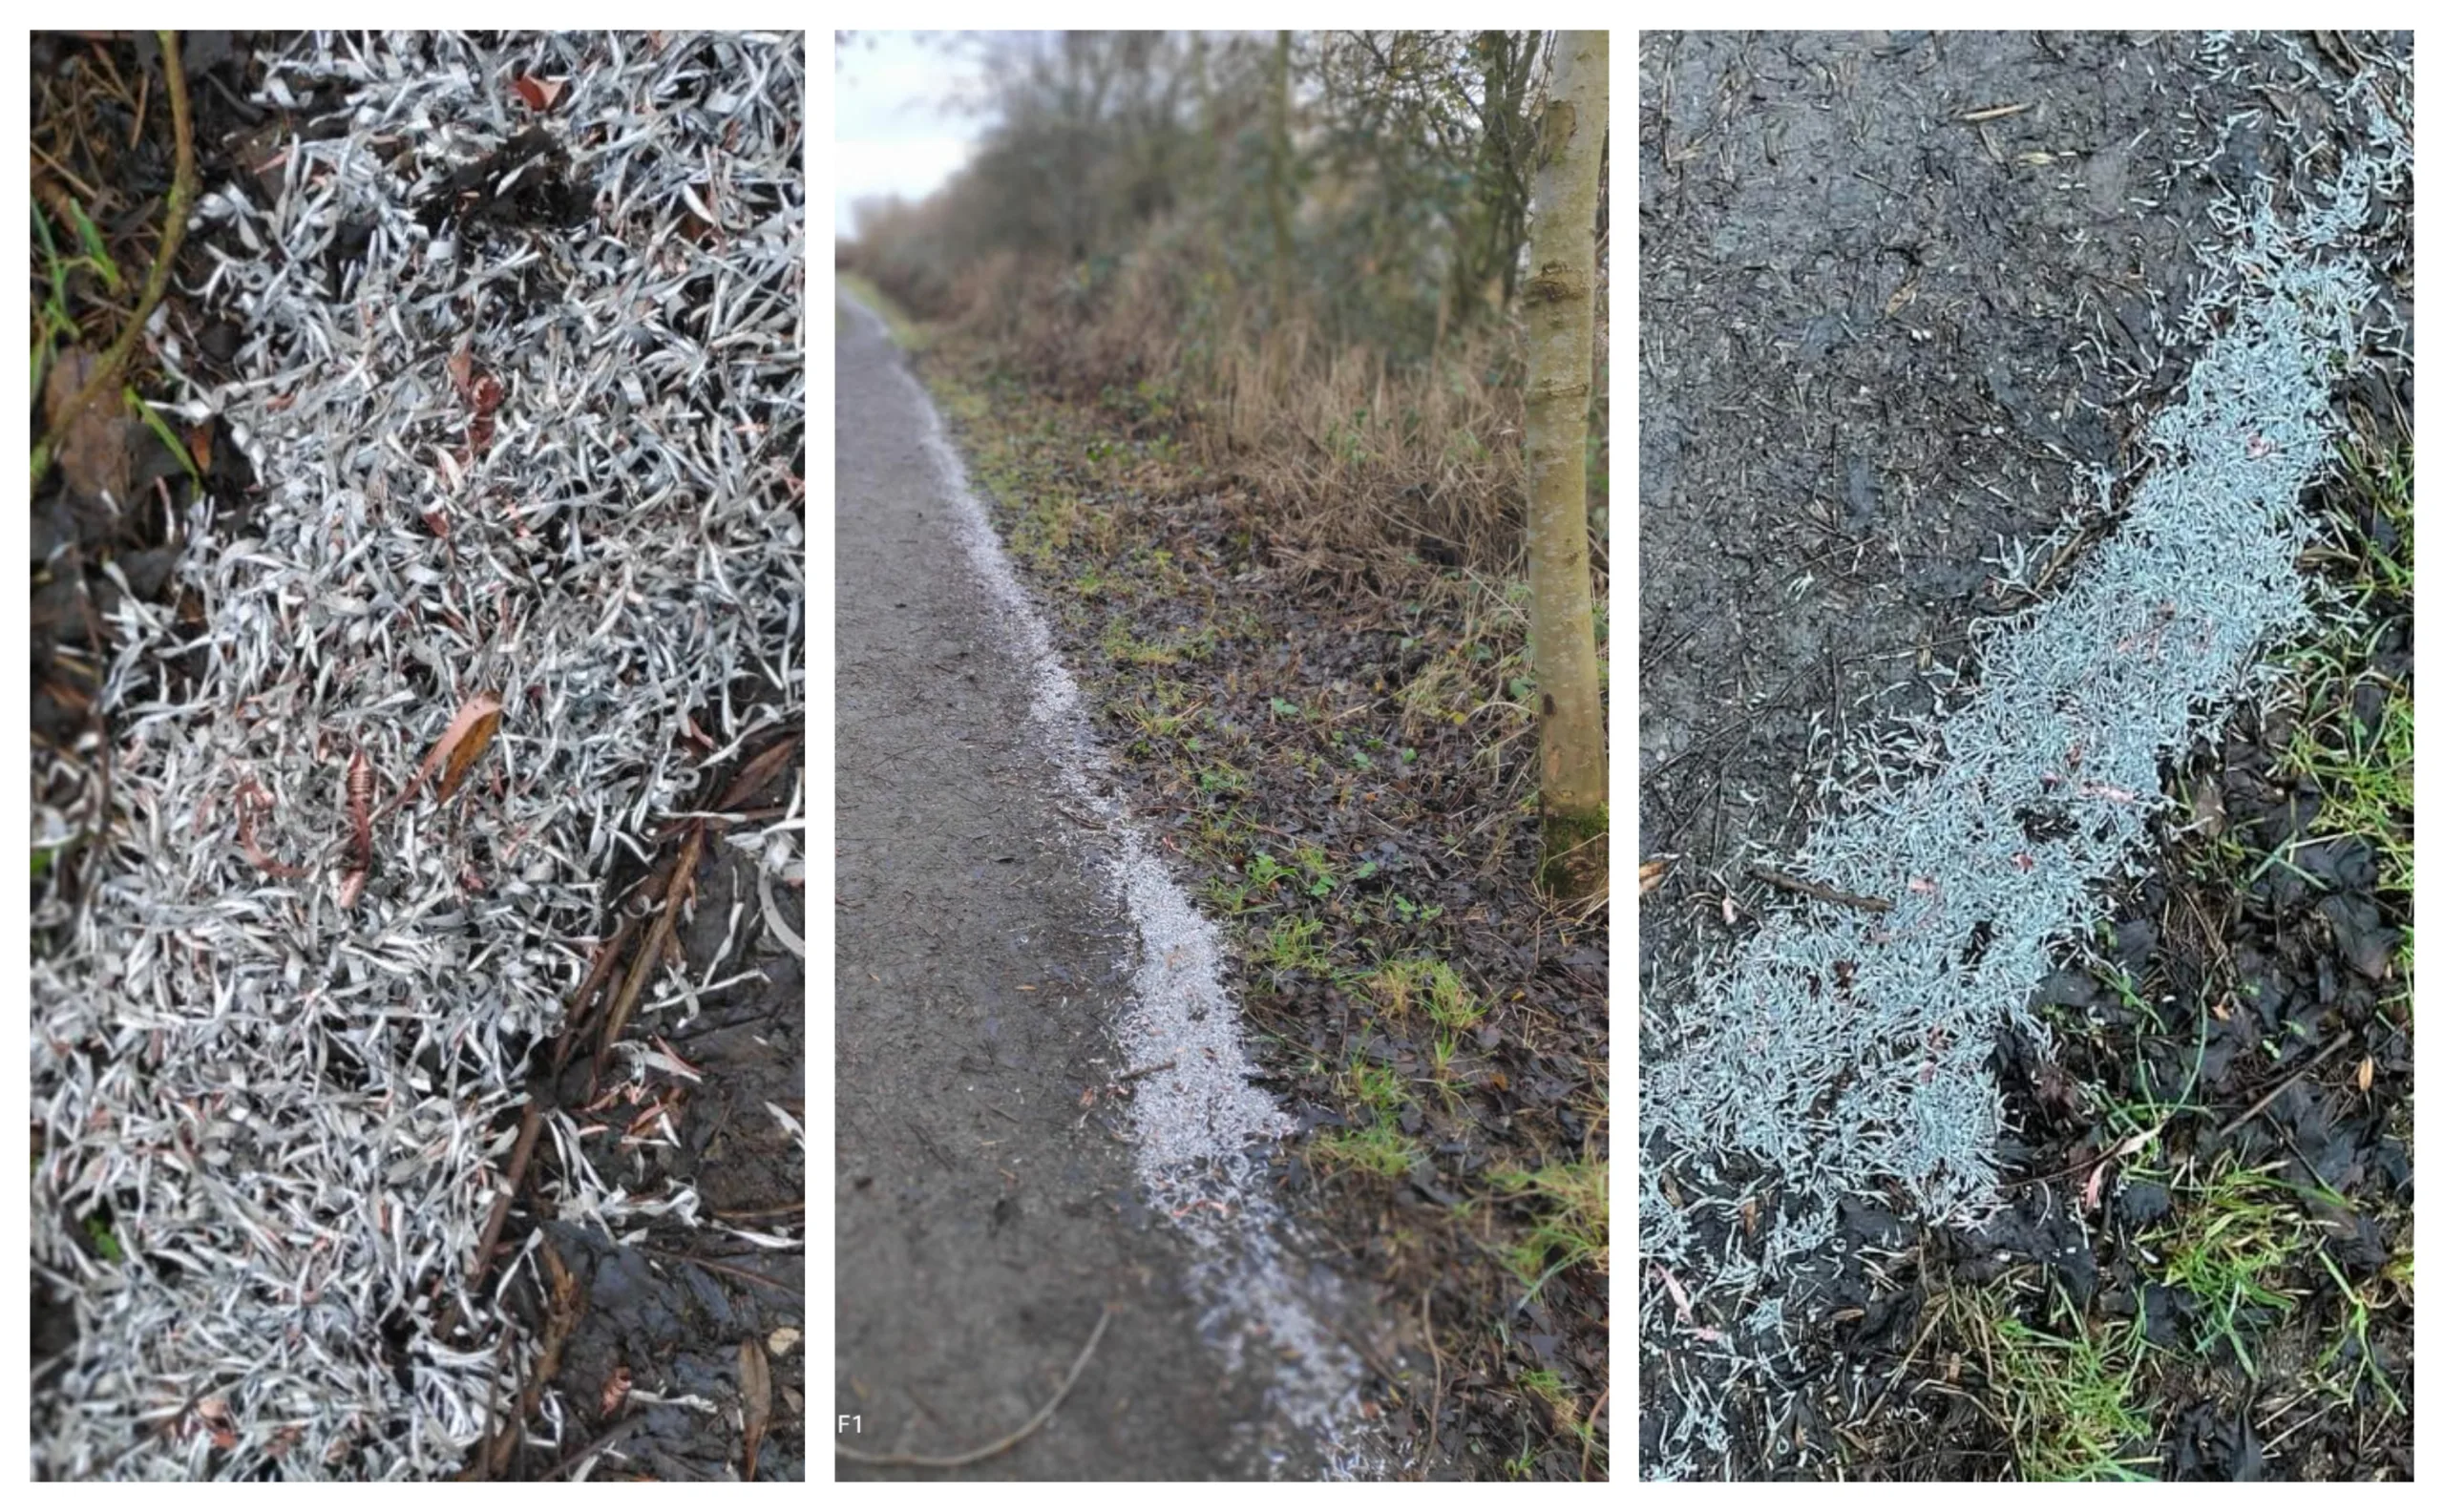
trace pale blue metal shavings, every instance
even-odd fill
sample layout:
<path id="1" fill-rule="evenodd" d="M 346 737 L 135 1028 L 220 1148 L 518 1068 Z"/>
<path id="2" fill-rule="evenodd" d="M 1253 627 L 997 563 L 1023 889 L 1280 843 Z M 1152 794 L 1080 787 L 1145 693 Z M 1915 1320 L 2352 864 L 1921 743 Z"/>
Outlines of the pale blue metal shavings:
<path id="1" fill-rule="evenodd" d="M 1889 913 L 1816 902 L 1769 916 L 1728 964 L 1703 975 L 1696 1010 L 1680 1015 L 1681 1040 L 1642 1075 L 1641 1288 L 1652 1362 L 1657 1338 L 1713 1351 L 1728 1334 L 1775 1334 L 1805 1314 L 1797 1264 L 1831 1240 L 1844 1197 L 1906 1198 L 1923 1218 L 1975 1224 L 1999 1204 L 1994 1150 L 2005 1111 L 1986 1066 L 2003 1024 L 2046 1038 L 2026 1007 L 2055 946 L 2092 925 L 2096 884 L 2136 866 L 2150 815 L 2164 804 L 2158 764 L 2183 748 L 2265 676 L 2265 648 L 2303 628 L 2318 607 L 2294 564 L 2314 533 L 2297 500 L 2333 458 L 2328 387 L 2370 344 L 2372 279 L 2354 250 L 2374 203 L 2408 175 L 2411 143 L 2363 76 L 2338 95 L 2366 117 L 2364 149 L 2344 161 L 2324 201 L 2284 218 L 2265 188 L 2225 203 L 2214 220 L 2222 238 L 2184 325 L 2204 346 L 2181 399 L 2147 428 L 2148 467 L 2117 535 L 2093 550 L 2067 592 L 1980 635 L 1978 674 L 1939 731 L 1887 781 L 1889 748 L 1853 760 L 1876 780 L 1814 831 L 1795 871 L 1843 892 L 1891 900 Z M 1676 1477 L 1724 1451 L 1718 1395 L 1684 1397 L 1654 1470 Z M 1779 1294 L 1757 1299 L 1750 1267 L 1703 1250 L 1700 1235 L 1727 1219 L 1753 1233 L 1759 1270 Z M 2023 569 L 2053 555 L 2048 543 L 2010 555 Z"/>

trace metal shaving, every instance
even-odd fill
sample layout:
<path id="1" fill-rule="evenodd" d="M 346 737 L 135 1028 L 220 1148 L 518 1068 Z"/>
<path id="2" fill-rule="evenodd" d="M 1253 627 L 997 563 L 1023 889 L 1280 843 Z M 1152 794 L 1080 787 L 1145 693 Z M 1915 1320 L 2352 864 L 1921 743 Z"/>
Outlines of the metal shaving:
<path id="1" fill-rule="evenodd" d="M 804 67 L 800 36 L 309 36 L 277 56 L 260 98 L 277 106 L 329 79 L 345 84 L 341 116 L 286 141 L 275 195 L 251 178 L 212 188 L 195 235 L 218 250 L 198 303 L 229 309 L 246 333 L 235 384 L 191 381 L 174 336 L 163 353 L 189 417 L 227 414 L 258 465 L 263 494 L 250 509 L 199 507 L 186 521 L 177 582 L 201 599 L 202 632 L 129 598 L 103 696 L 116 742 L 107 864 L 65 951 L 33 964 L 34 1264 L 74 1303 L 77 1341 L 34 1382 L 34 1473 L 51 1478 L 433 1478 L 454 1471 L 528 1357 L 465 1276 L 510 1144 L 499 1116 L 521 1102 L 527 1046 L 556 1027 L 605 920 L 609 869 L 653 852 L 656 825 L 749 740 L 803 722 Z M 506 704 L 497 738 L 450 804 L 422 796 L 374 823 L 377 866 L 352 910 L 340 906 L 349 758 L 366 754 L 381 802 L 396 794 L 463 699 L 489 689 Z M 521 170 L 563 174 L 578 213 L 570 225 L 416 214 L 455 172 L 539 124 L 558 152 Z M 551 1116 L 558 1212 L 618 1231 L 664 1215 L 691 1221 L 697 1198 L 590 1166 L 567 1117 Z M 763 837 L 762 863 L 800 880 L 793 823 Z M 519 74 L 566 83 L 539 123 L 512 87 Z M 469 372 L 496 384 L 484 436 L 470 434 Z M 251 840 L 297 876 L 266 874 L 241 849 Z M 164 673 L 164 659 L 199 651 L 194 679 Z"/>
<path id="2" fill-rule="evenodd" d="M 1873 769 L 1894 774 L 1861 790 L 1811 835 L 1800 872 L 1812 880 L 1892 902 L 1886 914 L 1819 902 L 1775 914 L 1705 977 L 1678 1041 L 1644 1072 L 1640 1223 L 1650 1361 L 1671 1373 L 1683 1414 L 1667 1425 L 1650 1474 L 1700 1475 L 1728 1449 L 1721 1392 L 1686 1364 L 1700 1356 L 1733 1377 L 1784 1347 L 1785 1307 L 1811 1298 L 1808 1260 L 1834 1240 L 1846 1198 L 1886 1204 L 1897 1191 L 1930 1221 L 1976 1224 L 1999 1203 L 1994 1145 L 2005 1125 L 2001 1098 L 1986 1068 L 2004 1022 L 2046 1040 L 2027 1004 L 2056 946 L 2094 923 L 2097 883 L 2139 867 L 2148 818 L 2165 805 L 2159 766 L 2269 674 L 2261 658 L 2320 608 L 2295 565 L 2314 531 L 2298 499 L 2333 458 L 2329 384 L 2391 342 L 2361 244 L 2410 171 L 2408 130 L 2366 91 L 2369 76 L 2328 90 L 2361 123 L 2354 144 L 2306 205 L 2279 212 L 2270 184 L 2248 184 L 2223 204 L 2186 331 L 2203 345 L 2181 399 L 2149 423 L 2146 464 L 2121 525 L 2052 602 L 1987 629 L 1973 686 Z M 2056 542 L 2013 556 L 2043 562 Z"/>

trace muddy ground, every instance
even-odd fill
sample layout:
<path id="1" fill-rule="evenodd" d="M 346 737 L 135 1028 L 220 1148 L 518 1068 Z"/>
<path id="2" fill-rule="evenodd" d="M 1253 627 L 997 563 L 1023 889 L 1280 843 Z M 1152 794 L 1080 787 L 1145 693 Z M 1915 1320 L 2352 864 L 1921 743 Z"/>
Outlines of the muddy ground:
<path id="1" fill-rule="evenodd" d="M 2192 355 L 2167 330 L 2185 304 L 2206 203 L 2226 189 L 2304 169 L 2284 140 L 2296 124 L 2312 141 L 2329 112 L 2314 90 L 2256 87 L 2215 74 L 2185 36 L 1892 32 L 1842 35 L 1646 33 L 1640 41 L 1640 854 L 1673 863 L 1639 913 L 1646 1044 L 1668 1046 L 1696 952 L 1736 939 L 1769 895 L 1745 867 L 1785 855 L 1805 831 L 1829 766 L 1935 702 L 1968 654 L 1970 624 L 1998 610 L 1982 558 L 2002 539 L 2043 536 L 2100 474 L 2123 472 L 2132 436 L 2181 380 Z M 1954 1274 L 1991 1276 L 2008 1247 L 2078 1256 L 2060 1279 L 2080 1306 L 2131 1312 L 2138 1282 L 2108 1242 L 2104 1282 L 2065 1207 L 2098 1149 L 2098 1117 L 2064 1108 L 2062 1065 L 2024 1046 L 2002 1068 L 2024 1136 L 2015 1212 L 1988 1235 L 1929 1233 L 1868 1204 L 1853 1213 L 1838 1317 L 1813 1320 L 1800 1379 L 1734 1414 L 1730 1474 L 1989 1477 L 2012 1473 L 2005 1435 L 1948 1380 L 1921 1399 L 1927 1301 Z M 2368 876 L 2282 898 L 2171 905 L 2178 880 L 2118 899 L 2119 935 L 2137 977 L 2171 973 L 2194 1003 L 2237 952 L 2311 1030 L 2225 1051 L 2192 1123 L 2217 1130 L 2346 1029 L 2400 1048 L 2372 1012 L 2373 982 L 2339 998 L 2330 984 L 2354 976 L 2336 933 L 2307 927 L 2324 898 L 2374 908 Z M 2407 1427 L 2331 1449 L 2313 1437 L 2268 1457 L 2256 1385 L 2174 1392 L 2188 1418 L 2164 1435 L 2156 1474 L 2377 1474 L 2407 1467 Z M 2298 1089 L 2323 1158 L 2242 1128 L 2251 1149 L 2356 1179 L 2408 1154 L 2385 1111 L 2408 1087 L 2388 1079 L 2344 1117 L 2340 1061 Z M 2238 724 L 2202 766 L 2299 825 L 2293 793 L 2268 786 L 2265 744 Z M 2095 1086 L 2123 1087 L 2163 1040 L 2130 1021 L 2065 1053 Z M 2399 359 L 2337 398 L 2360 418 L 2409 414 L 2408 362 Z M 1650 1362 L 1641 1443 L 1650 1457 L 1678 1406 Z M 2082 1007 L 2100 993 L 2075 963 L 2047 989 Z M 2215 920 L 2158 954 L 2168 913 Z M 2231 55 L 2267 64 L 2274 45 L 2244 39 Z M 2353 45 L 2319 32 L 2312 46 L 2345 60 Z M 2408 1192 L 2379 1174 L 2362 1195 Z"/>
<path id="2" fill-rule="evenodd" d="M 1190 1257 L 1175 1228 L 1141 1205 L 1118 1104 L 1087 1096 L 1122 1074 L 1108 1032 L 1127 994 L 1135 929 L 1096 874 L 1092 835 L 1057 806 L 1053 761 L 1027 718 L 1033 681 L 968 567 L 946 482 L 920 445 L 924 421 L 880 324 L 844 304 L 835 345 L 837 466 L 836 1220 L 837 1409 L 848 1419 L 839 1443 L 865 1454 L 955 1457 L 1019 1428 L 1053 1393 L 1109 1307 L 1113 1317 L 1072 1391 L 1043 1427 L 1006 1452 L 955 1470 L 840 1461 L 842 1479 L 1172 1480 L 1312 1474 L 1310 1452 L 1266 1419 L 1260 1377 L 1225 1373 L 1181 1279 Z"/>

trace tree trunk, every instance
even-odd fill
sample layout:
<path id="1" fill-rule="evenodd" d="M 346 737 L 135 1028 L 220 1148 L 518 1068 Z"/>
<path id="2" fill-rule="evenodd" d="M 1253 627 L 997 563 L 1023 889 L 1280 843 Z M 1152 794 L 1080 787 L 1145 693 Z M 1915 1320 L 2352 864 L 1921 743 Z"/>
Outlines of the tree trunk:
<path id="1" fill-rule="evenodd" d="M 1607 873 L 1607 756 L 1593 631 L 1586 476 L 1586 438 L 1592 381 L 1593 263 L 1598 175 L 1609 116 L 1608 34 L 1600 31 L 1560 33 L 1540 146 L 1534 188 L 1529 278 L 1523 292 L 1528 340 L 1526 429 L 1531 655 L 1538 696 L 1544 886 L 1562 898 L 1584 898 L 1604 885 Z"/>

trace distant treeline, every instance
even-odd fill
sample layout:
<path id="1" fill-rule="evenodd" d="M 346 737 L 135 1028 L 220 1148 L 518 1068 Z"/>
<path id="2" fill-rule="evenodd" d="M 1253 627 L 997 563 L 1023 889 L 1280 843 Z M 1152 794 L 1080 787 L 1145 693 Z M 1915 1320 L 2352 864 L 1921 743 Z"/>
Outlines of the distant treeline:
<path id="1" fill-rule="evenodd" d="M 976 38 L 993 126 L 968 166 L 922 204 L 873 200 L 857 206 L 858 236 L 835 252 L 922 318 L 951 324 L 1038 383 L 1105 404 L 1135 433 L 1170 437 L 1215 476 L 1238 479 L 1285 526 L 1327 548 L 1422 548 L 1495 570 L 1511 565 L 1519 545 L 1522 359 L 1514 321 L 1549 54 L 1547 32 L 1136 33 L 1001 34 Z M 1601 554 L 1606 386 L 1599 284 L 1598 375 L 1591 468 Z"/>

